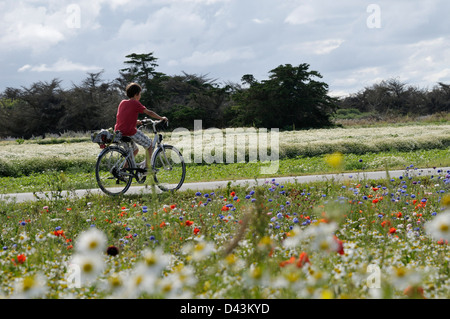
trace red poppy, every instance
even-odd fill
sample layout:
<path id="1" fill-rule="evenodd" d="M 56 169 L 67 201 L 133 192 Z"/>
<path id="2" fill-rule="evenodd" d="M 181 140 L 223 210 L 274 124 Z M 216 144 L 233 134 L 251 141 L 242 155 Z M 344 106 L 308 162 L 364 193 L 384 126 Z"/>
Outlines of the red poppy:
<path id="1" fill-rule="evenodd" d="M 53 234 L 57 237 L 64 237 L 65 239 L 64 231 L 62 230 L 56 230 L 58 231 L 54 231 Z"/>
<path id="2" fill-rule="evenodd" d="M 166 226 L 166 223 L 164 221 L 160 223 L 160 228 L 164 228 L 162 227 Z"/>
<path id="3" fill-rule="evenodd" d="M 306 252 L 302 252 L 299 257 L 298 262 L 297 260 L 296 266 L 299 268 L 303 267 L 306 263 L 310 263 L 310 261 L 308 255 L 307 256 Z"/>
<path id="4" fill-rule="evenodd" d="M 279 264 L 281 268 L 291 264 L 294 264 L 299 268 L 303 267 L 306 263 L 310 263 L 308 256 L 306 253 L 307 252 L 302 252 L 297 260 L 294 256 L 290 257 L 290 259 L 285 261 L 283 261 Z"/>
<path id="5" fill-rule="evenodd" d="M 195 229 L 194 227 L 194 234 L 197 235 L 200 231 L 200 229 L 196 227 Z"/>
<path id="6" fill-rule="evenodd" d="M 234 191 L 229 194 L 231 195 L 229 196 L 234 197 L 236 193 Z"/>
<path id="7" fill-rule="evenodd" d="M 426 299 L 424 295 L 424 291 L 422 287 L 418 286 L 418 287 L 409 286 L 404 290 L 404 294 L 411 298 L 413 298 Z"/>
<path id="8" fill-rule="evenodd" d="M 334 235 L 334 239 L 338 245 L 337 252 L 342 255 L 344 254 L 344 251 L 343 242 L 340 240 L 335 236 Z"/>
<path id="9" fill-rule="evenodd" d="M 293 256 L 288 260 L 280 262 L 280 267 L 285 267 L 287 265 L 292 264 L 294 263 L 296 258 Z"/>
<path id="10" fill-rule="evenodd" d="M 193 223 L 193 221 L 187 220 L 185 223 L 186 226 L 191 226 Z"/>
<path id="11" fill-rule="evenodd" d="M 23 264 L 26 260 L 27 259 L 25 255 L 26 254 L 19 254 L 17 257 L 17 261 L 21 264 Z"/>
<path id="12" fill-rule="evenodd" d="M 222 211 L 228 211 L 229 210 L 229 206 L 228 208 L 226 205 L 224 205 L 221 210 Z"/>
<path id="13" fill-rule="evenodd" d="M 172 210 L 176 208 L 176 205 L 172 204 L 174 205 L 171 205 L 170 207 Z"/>
<path id="14" fill-rule="evenodd" d="M 395 227 L 391 227 L 389 230 L 389 233 L 392 234 L 396 233 L 396 231 L 397 231 Z"/>

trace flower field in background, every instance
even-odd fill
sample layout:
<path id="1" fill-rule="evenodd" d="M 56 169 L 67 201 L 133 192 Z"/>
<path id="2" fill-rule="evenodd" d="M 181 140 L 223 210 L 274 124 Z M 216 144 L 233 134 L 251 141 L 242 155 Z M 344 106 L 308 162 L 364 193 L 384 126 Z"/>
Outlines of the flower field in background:
<path id="1" fill-rule="evenodd" d="M 384 180 L 325 182 L 302 184 L 281 184 L 275 179 L 257 188 L 231 187 L 195 193 L 191 191 L 137 196 L 111 197 L 95 195 L 76 199 L 44 200 L 15 204 L 0 201 L 1 236 L 0 241 L 0 298 L 169 298 L 211 299 L 234 298 L 313 298 L 450 298 L 450 172 L 435 169 L 435 174 L 425 177 L 415 173 L 414 167 L 410 164 L 401 177 Z M 339 166 L 342 158 L 336 155 L 327 158 L 328 164 Z"/>
<path id="2" fill-rule="evenodd" d="M 360 155 L 365 154 L 395 151 L 400 152 L 407 152 L 425 150 L 447 150 L 450 145 L 450 124 L 433 125 L 408 125 L 385 127 L 375 127 L 365 128 L 357 127 L 326 129 L 316 129 L 288 132 L 279 132 L 279 159 L 294 159 L 298 157 L 306 157 L 321 156 L 335 152 Z M 85 171 L 94 165 L 100 150 L 97 144 L 92 143 L 88 137 L 81 143 L 83 139 L 78 137 L 72 143 L 70 138 L 61 138 L 67 143 L 57 143 L 59 139 L 38 140 L 28 140 L 21 143 L 14 141 L 0 141 L 0 177 L 29 175 L 33 173 L 40 173 L 48 169 Z M 164 133 L 164 143 L 173 145 L 181 150 L 188 163 L 194 162 L 194 156 L 198 151 L 201 156 L 204 150 L 198 148 L 204 148 L 206 153 L 211 152 L 208 142 L 197 146 L 194 132 L 186 132 L 185 138 L 173 137 L 171 132 Z M 250 145 L 247 140 L 246 145 L 239 145 L 239 151 L 248 154 L 257 152 L 258 143 Z M 223 150 L 224 158 L 226 155 L 226 144 L 224 140 Z M 142 150 L 138 156 L 138 161 L 143 160 Z M 205 135 L 208 130 L 204 130 L 195 134 Z M 238 147 L 234 147 L 233 152 L 238 153 Z M 242 132 L 245 136 L 245 128 Z M 227 130 L 221 130 L 225 134 Z M 50 143 L 42 143 L 46 140 Z"/>

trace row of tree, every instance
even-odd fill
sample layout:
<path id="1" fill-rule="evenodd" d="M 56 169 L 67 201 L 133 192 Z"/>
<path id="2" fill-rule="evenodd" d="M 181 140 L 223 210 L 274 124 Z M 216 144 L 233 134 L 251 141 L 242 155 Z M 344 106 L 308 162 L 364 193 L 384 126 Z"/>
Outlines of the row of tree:
<path id="1" fill-rule="evenodd" d="M 366 88 L 339 101 L 339 109 L 356 109 L 365 113 L 375 113 L 382 117 L 404 115 L 412 114 L 421 115 L 427 115 L 450 111 L 450 85 L 439 82 L 430 90 L 423 89 L 400 82 L 398 79 L 389 79 Z"/>
<path id="2" fill-rule="evenodd" d="M 192 130 L 195 119 L 201 119 L 205 128 L 213 127 L 222 128 L 227 127 L 246 126 L 287 129 L 301 129 L 329 127 L 333 125 L 333 116 L 339 108 L 357 109 L 363 112 L 377 111 L 379 115 L 404 114 L 419 112 L 424 115 L 449 110 L 450 96 L 450 86 L 441 83 L 430 92 L 407 86 L 395 80 L 385 81 L 367 88 L 344 99 L 331 98 L 328 94 L 328 85 L 320 80 L 322 76 L 319 72 L 309 70 L 309 64 L 294 66 L 289 64 L 281 65 L 270 71 L 267 80 L 259 81 L 249 74 L 243 76 L 241 83 L 231 83 L 219 84 L 216 79 L 211 79 L 204 75 L 185 74 L 170 76 L 157 71 L 157 60 L 152 53 L 127 55 L 124 63 L 127 67 L 119 71 L 119 77 L 112 81 L 105 81 L 102 77 L 103 72 L 87 74 L 87 78 L 78 85 L 73 84 L 70 89 L 61 89 L 61 80 L 55 79 L 50 82 L 37 82 L 26 88 L 7 88 L 0 96 L 0 137 L 21 137 L 25 138 L 69 131 L 90 131 L 114 126 L 117 107 L 121 100 L 126 98 L 124 89 L 129 82 L 137 82 L 144 88 L 141 103 L 170 119 L 172 127 L 184 127 Z"/>

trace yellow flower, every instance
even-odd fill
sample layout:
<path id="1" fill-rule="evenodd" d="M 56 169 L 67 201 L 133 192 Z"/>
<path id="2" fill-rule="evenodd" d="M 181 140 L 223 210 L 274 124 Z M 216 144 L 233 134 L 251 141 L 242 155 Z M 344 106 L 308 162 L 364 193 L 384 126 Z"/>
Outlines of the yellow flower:
<path id="1" fill-rule="evenodd" d="M 442 201 L 442 205 L 446 207 L 450 207 L 450 195 L 445 195 L 444 197 L 443 195 Z"/>
<path id="2" fill-rule="evenodd" d="M 335 153 L 327 155 L 326 154 L 325 161 L 330 167 L 337 169 L 337 168 L 341 168 L 343 164 L 343 154 L 339 152 L 335 152 Z"/>

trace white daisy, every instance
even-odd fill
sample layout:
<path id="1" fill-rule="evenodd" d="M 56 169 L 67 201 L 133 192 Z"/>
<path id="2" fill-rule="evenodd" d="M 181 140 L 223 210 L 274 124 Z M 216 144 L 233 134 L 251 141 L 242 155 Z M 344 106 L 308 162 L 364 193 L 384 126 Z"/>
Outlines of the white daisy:
<path id="1" fill-rule="evenodd" d="M 435 216 L 431 221 L 427 222 L 424 226 L 426 231 L 433 239 L 438 240 L 445 240 L 450 241 L 450 210 L 447 210 Z"/>
<path id="2" fill-rule="evenodd" d="M 105 234 L 101 231 L 95 228 L 90 228 L 89 230 L 82 233 L 79 237 L 76 243 L 75 247 L 77 251 L 83 254 L 99 254 L 105 251 L 107 242 L 107 238 Z"/>
<path id="3" fill-rule="evenodd" d="M 103 272 L 105 265 L 104 261 L 102 257 L 90 254 L 77 254 L 72 257 L 70 267 L 74 270 L 72 276 L 75 280 L 81 284 L 89 284 L 97 279 L 98 276 Z"/>
<path id="4" fill-rule="evenodd" d="M 137 266 L 142 266 L 145 271 L 153 274 L 160 275 L 163 269 L 169 265 L 171 256 L 167 254 L 166 255 L 160 247 L 154 250 L 147 249 L 144 250 L 142 255 L 143 259 Z"/>
<path id="5" fill-rule="evenodd" d="M 34 275 L 25 277 L 26 278 L 21 278 L 17 280 L 14 286 L 14 293 L 12 297 L 14 299 L 23 299 L 44 298 L 48 290 L 46 279 L 46 277 L 39 273 Z"/>
<path id="6" fill-rule="evenodd" d="M 22 244 L 26 242 L 26 240 L 27 242 L 29 238 L 26 233 L 27 232 L 24 232 L 20 234 L 18 240 L 19 243 Z"/>

